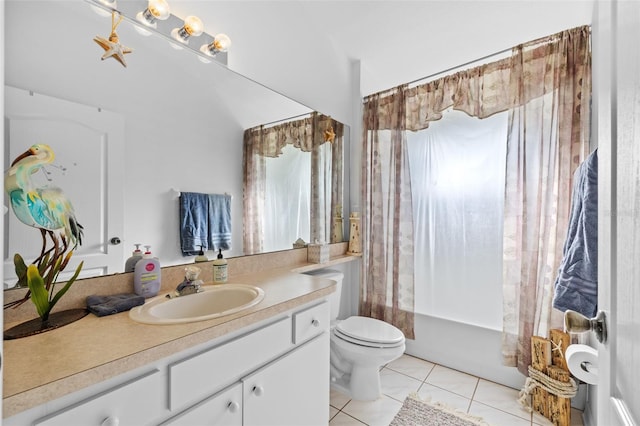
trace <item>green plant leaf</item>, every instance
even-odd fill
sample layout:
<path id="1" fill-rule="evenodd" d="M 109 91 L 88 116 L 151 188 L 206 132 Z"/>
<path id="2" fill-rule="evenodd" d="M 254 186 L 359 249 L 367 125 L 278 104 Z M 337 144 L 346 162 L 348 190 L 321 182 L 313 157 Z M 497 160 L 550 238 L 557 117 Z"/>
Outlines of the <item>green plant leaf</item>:
<path id="1" fill-rule="evenodd" d="M 39 315 L 43 321 L 47 321 L 50 310 L 50 304 L 48 300 L 48 293 L 44 285 L 44 281 L 38 269 L 35 265 L 29 265 L 26 272 L 28 286 L 31 291 L 31 299 L 34 304 Z"/>
<path id="2" fill-rule="evenodd" d="M 82 261 L 78 266 L 74 274 L 67 282 L 63 288 L 59 291 L 56 294 L 50 303 L 50 308 L 48 309 L 52 309 L 53 307 L 57 302 L 67 291 L 75 281 L 77 278 L 83 266 L 84 262 Z"/>
<path id="3" fill-rule="evenodd" d="M 21 255 L 17 253 L 14 256 L 15 273 L 18 278 L 17 287 L 27 287 L 27 267 Z"/>

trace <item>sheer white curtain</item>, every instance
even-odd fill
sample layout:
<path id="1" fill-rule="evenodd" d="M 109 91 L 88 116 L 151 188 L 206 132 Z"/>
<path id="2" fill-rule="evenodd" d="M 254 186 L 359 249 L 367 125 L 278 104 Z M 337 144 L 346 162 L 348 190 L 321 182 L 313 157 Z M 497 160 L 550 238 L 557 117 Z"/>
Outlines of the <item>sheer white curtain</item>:
<path id="1" fill-rule="evenodd" d="M 431 123 L 429 128 L 416 132 L 407 132 L 410 165 L 415 237 L 415 311 L 421 313 L 500 330 L 502 323 L 502 237 L 505 159 L 508 116 L 506 111 L 481 120 L 470 116 L 462 111 L 446 111 L 441 120 Z"/>
<path id="2" fill-rule="evenodd" d="M 333 147 L 331 143 L 323 143 L 325 144 L 315 146 L 311 154 L 311 190 L 315 197 L 311 197 L 311 209 L 310 213 L 311 223 L 311 237 L 307 234 L 307 238 L 303 238 L 310 243 L 316 243 L 308 238 L 316 239 L 318 243 L 329 243 L 331 239 L 332 228 L 331 224 L 332 220 L 332 150 Z"/>
<path id="3" fill-rule="evenodd" d="M 263 229 L 264 240 L 263 251 L 283 250 L 291 247 L 298 238 L 302 238 L 308 242 L 310 237 L 311 169 L 311 152 L 305 152 L 291 145 L 286 145 L 282 150 L 282 155 L 275 158 L 266 158 L 265 201 Z"/>

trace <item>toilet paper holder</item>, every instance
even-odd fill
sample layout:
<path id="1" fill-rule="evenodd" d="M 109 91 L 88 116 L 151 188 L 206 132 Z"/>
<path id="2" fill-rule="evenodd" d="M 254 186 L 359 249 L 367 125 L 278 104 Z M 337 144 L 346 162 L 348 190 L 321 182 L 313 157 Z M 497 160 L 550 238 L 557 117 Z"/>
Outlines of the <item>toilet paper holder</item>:
<path id="1" fill-rule="evenodd" d="M 589 331 L 593 331 L 595 334 L 597 339 L 600 343 L 604 343 L 607 339 L 606 318 L 604 311 L 599 311 L 595 317 L 590 319 L 579 313 L 568 309 L 564 314 L 564 323 L 566 332 L 573 333 L 577 333 Z"/>

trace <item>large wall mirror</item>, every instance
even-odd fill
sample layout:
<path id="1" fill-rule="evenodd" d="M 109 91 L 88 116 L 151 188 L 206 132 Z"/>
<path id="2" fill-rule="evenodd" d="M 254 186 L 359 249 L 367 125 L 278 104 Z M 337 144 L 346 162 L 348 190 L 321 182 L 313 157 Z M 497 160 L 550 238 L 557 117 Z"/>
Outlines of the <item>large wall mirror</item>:
<path id="1" fill-rule="evenodd" d="M 280 186 L 284 182 L 309 182 L 309 169 L 316 166 L 310 155 L 291 143 L 283 145 L 281 155 L 268 159 L 269 203 L 265 207 L 264 218 L 280 227 L 284 223 L 296 224 L 296 230 L 287 229 L 286 238 L 277 241 L 269 235 L 282 237 L 274 225 L 263 227 L 265 242 L 261 250 L 244 250 L 243 241 L 243 148 L 246 130 L 261 126 L 266 129 L 291 122 L 324 116 L 216 63 L 204 64 L 190 52 L 172 49 L 164 38 L 140 36 L 130 23 L 124 22 L 116 29 L 122 44 L 134 50 L 126 56 L 127 68 L 112 59 L 100 60 L 103 50 L 92 40 L 96 36 L 108 37 L 111 30 L 111 17 L 98 15 L 87 2 L 76 1 L 32 1 L 10 0 L 5 2 L 5 130 L 4 171 L 14 157 L 34 143 L 48 143 L 56 152 L 56 160 L 44 178 L 63 188 L 76 206 L 76 215 L 85 228 L 85 241 L 75 254 L 76 261 L 85 260 L 84 277 L 121 272 L 134 244 L 148 245 L 164 266 L 194 262 L 192 257 L 183 256 L 180 249 L 178 196 L 182 192 L 224 193 L 232 195 L 232 244 L 226 258 L 250 253 L 289 249 L 299 236 L 309 242 L 313 216 L 322 216 L 325 222 L 339 210 L 348 219 L 349 193 L 348 173 L 328 161 L 322 168 L 325 173 L 342 172 L 341 202 L 323 203 L 321 211 L 305 205 L 307 197 Z M 26 259 L 37 256 L 41 243 L 39 231 L 19 223 L 11 211 L 5 212 L 4 246 L 5 288 L 12 283 L 14 252 L 20 252 Z M 341 145 L 324 144 L 322 157 L 349 153 L 347 127 L 341 131 Z M 308 226 L 300 212 L 308 210 Z M 24 31 L 23 22 L 30 22 L 30 31 Z M 343 164 L 349 164 L 349 158 L 342 157 Z M 342 124 L 333 122 L 334 131 Z"/>

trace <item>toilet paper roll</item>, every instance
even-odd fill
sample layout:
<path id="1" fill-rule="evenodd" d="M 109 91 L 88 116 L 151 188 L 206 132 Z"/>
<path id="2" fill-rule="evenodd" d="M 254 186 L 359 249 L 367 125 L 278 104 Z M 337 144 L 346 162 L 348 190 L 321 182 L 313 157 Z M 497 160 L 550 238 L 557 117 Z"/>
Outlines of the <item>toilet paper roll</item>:
<path id="1" fill-rule="evenodd" d="M 597 350 L 587 345 L 581 344 L 573 344 L 568 346 L 565 355 L 568 367 L 573 376 L 580 380 L 589 384 L 597 384 L 598 378 L 598 355 Z"/>

